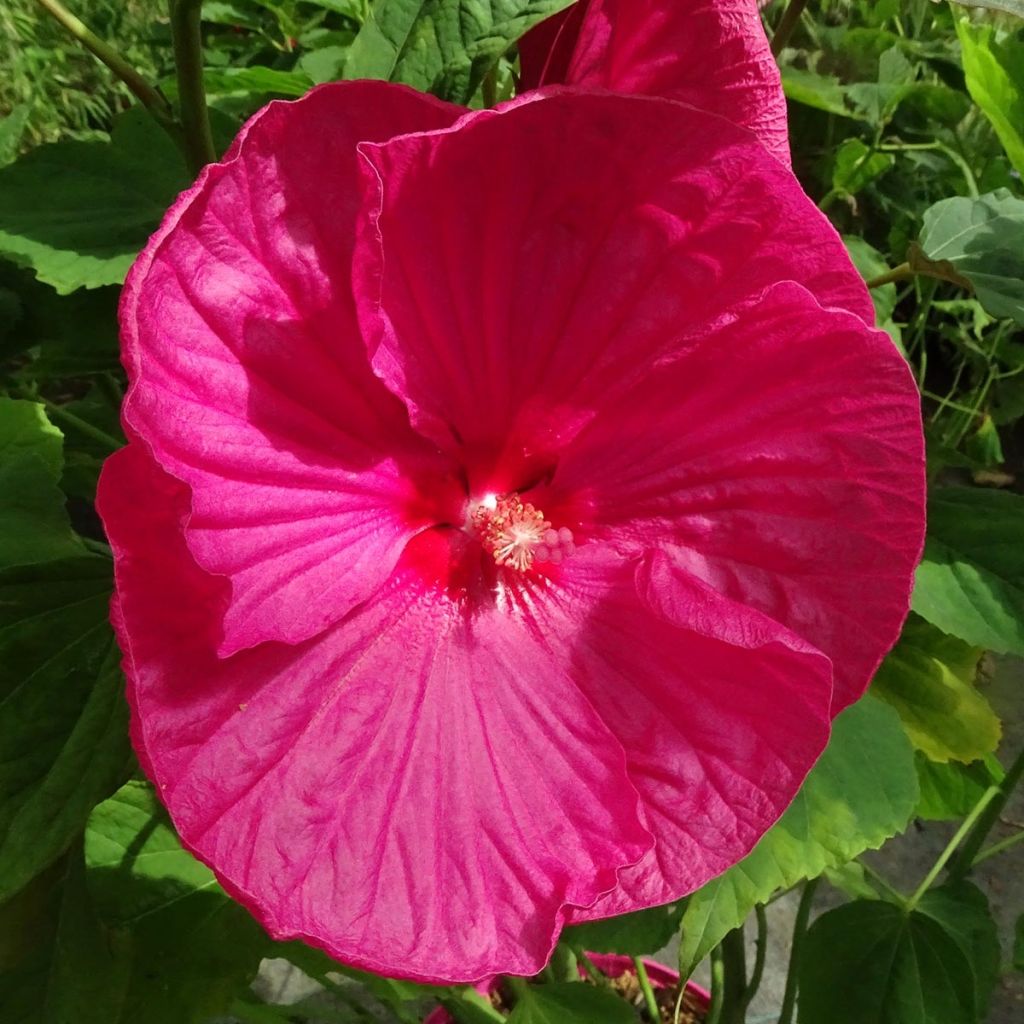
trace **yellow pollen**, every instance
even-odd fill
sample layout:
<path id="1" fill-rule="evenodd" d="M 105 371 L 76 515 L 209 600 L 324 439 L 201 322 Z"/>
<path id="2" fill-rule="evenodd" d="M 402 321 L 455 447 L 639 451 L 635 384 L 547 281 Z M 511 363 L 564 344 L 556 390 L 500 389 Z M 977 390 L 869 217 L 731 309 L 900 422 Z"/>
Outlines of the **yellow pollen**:
<path id="1" fill-rule="evenodd" d="M 479 534 L 482 545 L 493 557 L 497 565 L 510 567 L 520 572 L 526 572 L 532 566 L 544 537 L 551 529 L 551 525 L 531 503 L 522 501 L 516 494 L 502 496 L 487 496 L 477 507 L 472 515 L 472 522 Z"/>

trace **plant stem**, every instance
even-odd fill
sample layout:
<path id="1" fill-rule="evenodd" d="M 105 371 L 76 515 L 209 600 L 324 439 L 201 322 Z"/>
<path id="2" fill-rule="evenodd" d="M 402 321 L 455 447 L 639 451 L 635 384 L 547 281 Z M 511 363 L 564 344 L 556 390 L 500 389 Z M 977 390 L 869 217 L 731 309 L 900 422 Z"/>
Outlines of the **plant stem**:
<path id="1" fill-rule="evenodd" d="M 558 941 L 552 954 L 550 964 L 556 981 L 567 982 L 577 982 L 581 980 L 576 956 L 573 950 L 566 944 Z"/>
<path id="2" fill-rule="evenodd" d="M 179 146 L 183 145 L 182 133 L 179 125 L 175 122 L 171 108 L 164 96 L 139 73 L 116 49 L 93 33 L 80 19 L 69 11 L 57 0 L 37 0 L 38 4 L 114 74 L 132 93 L 155 120 Z"/>
<path id="3" fill-rule="evenodd" d="M 170 18 L 186 156 L 192 173 L 197 174 L 207 164 L 215 161 L 217 157 L 213 141 L 203 79 L 201 24 L 201 12 L 202 0 L 170 0 Z"/>
<path id="4" fill-rule="evenodd" d="M 1022 749 L 999 785 L 996 789 L 996 796 L 983 808 L 984 812 L 978 819 L 977 823 L 950 867 L 950 873 L 953 878 L 963 877 L 969 872 L 980 852 L 983 844 L 989 833 L 998 820 L 1008 799 L 1024 774 L 1024 749 Z"/>
<path id="5" fill-rule="evenodd" d="M 989 858 L 998 854 L 1024 840 L 1024 830 L 1021 830 L 1000 841 L 993 844 L 980 852 L 973 860 L 971 866 L 972 869 L 979 864 Z"/>
<path id="6" fill-rule="evenodd" d="M 908 900 L 906 910 L 912 910 L 934 882 L 987 807 L 991 806 L 1000 793 L 1000 786 L 991 786 L 986 790 L 950 840 L 918 887 Z M 968 870 L 977 850 L 965 861 Z M 979 845 L 984 838 L 984 833 L 980 838 Z M 967 850 L 965 845 L 961 855 Z"/>
<path id="7" fill-rule="evenodd" d="M 875 883 L 878 888 L 882 889 L 890 901 L 901 907 L 905 907 L 906 903 L 906 897 L 896 889 L 880 874 L 861 860 L 857 861 L 867 876 Z"/>
<path id="8" fill-rule="evenodd" d="M 40 396 L 35 396 L 33 400 L 41 402 L 44 406 L 51 420 L 64 424 L 107 448 L 112 453 L 123 447 L 123 442 L 56 404 Z"/>
<path id="9" fill-rule="evenodd" d="M 632 959 L 647 1011 L 653 1024 L 660 1024 L 660 1012 L 646 967 L 641 957 L 635 956 Z"/>
<path id="10" fill-rule="evenodd" d="M 788 42 L 800 19 L 808 0 L 790 0 L 771 41 L 771 52 L 777 57 Z"/>
<path id="11" fill-rule="evenodd" d="M 711 996 L 709 1009 L 705 1024 L 720 1024 L 722 1014 L 724 971 L 724 964 L 722 948 L 719 944 L 710 953 L 711 989 Z"/>
<path id="12" fill-rule="evenodd" d="M 767 945 L 767 919 L 764 905 L 758 904 L 754 907 L 757 929 L 755 944 L 755 963 L 742 998 L 742 1007 L 744 1014 L 757 992 L 761 982 L 765 966 Z"/>
<path id="13" fill-rule="evenodd" d="M 889 270 L 882 274 L 870 279 L 866 282 L 866 286 L 870 289 L 878 288 L 887 284 L 907 279 L 912 277 L 913 273 L 908 262 L 904 262 L 896 267 Z"/>
<path id="14" fill-rule="evenodd" d="M 722 994 L 721 1024 L 742 1024 L 744 1017 L 744 999 L 747 983 L 744 931 L 742 925 L 726 934 L 721 943 L 724 961 L 724 982 Z"/>
<path id="15" fill-rule="evenodd" d="M 607 988 L 611 987 L 610 979 L 604 974 L 600 970 L 593 962 L 586 952 L 581 949 L 574 950 L 578 961 L 593 984 L 599 987 Z"/>
<path id="16" fill-rule="evenodd" d="M 816 878 L 806 882 L 799 902 L 792 935 L 791 950 L 781 1011 L 777 1024 L 791 1024 L 798 991 L 800 960 L 803 943 L 806 933 L 815 893 L 820 880 Z"/>

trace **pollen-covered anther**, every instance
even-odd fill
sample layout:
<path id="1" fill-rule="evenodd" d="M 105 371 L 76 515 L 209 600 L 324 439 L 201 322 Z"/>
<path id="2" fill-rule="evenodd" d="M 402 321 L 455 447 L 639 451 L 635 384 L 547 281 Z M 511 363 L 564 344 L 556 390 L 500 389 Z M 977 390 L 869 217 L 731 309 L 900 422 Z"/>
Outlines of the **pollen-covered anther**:
<path id="1" fill-rule="evenodd" d="M 567 528 L 555 529 L 531 503 L 522 501 L 517 494 L 500 496 L 488 495 L 476 508 L 472 514 L 472 523 L 485 550 L 492 555 L 496 563 L 523 572 L 529 570 L 535 561 L 559 562 L 573 550 L 572 533 Z"/>

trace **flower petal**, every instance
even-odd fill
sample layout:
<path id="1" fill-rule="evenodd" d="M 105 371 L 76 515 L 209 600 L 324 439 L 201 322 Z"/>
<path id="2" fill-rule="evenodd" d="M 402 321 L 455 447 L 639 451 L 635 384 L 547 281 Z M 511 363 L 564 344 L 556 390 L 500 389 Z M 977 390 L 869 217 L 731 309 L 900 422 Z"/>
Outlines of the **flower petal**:
<path id="1" fill-rule="evenodd" d="M 609 397 L 633 385 L 656 360 L 670 358 L 682 339 L 779 279 L 800 278 L 822 301 L 869 315 L 870 301 L 834 230 L 803 193 L 794 177 L 744 132 L 720 118 L 666 100 L 564 92 L 471 116 L 448 131 L 425 133 L 361 147 L 378 187 L 379 211 L 370 221 L 355 261 L 361 322 L 374 352 L 374 366 L 393 390 L 406 399 L 416 426 L 459 456 L 479 477 L 524 475 L 508 465 L 556 453 Z M 518 486 L 522 480 L 482 479 L 474 485 Z M 487 188 L 467 189 L 466 182 L 487 182 Z"/>
<path id="2" fill-rule="evenodd" d="M 521 89 L 560 83 L 677 99 L 720 115 L 754 132 L 775 157 L 789 165 L 786 104 L 777 65 L 766 38 L 756 0 L 582 0 L 574 7 L 539 25 L 519 43 L 523 73 Z"/>
<path id="3" fill-rule="evenodd" d="M 786 809 L 829 736 L 832 665 L 820 652 L 766 616 L 712 589 L 663 552 L 647 553 L 634 571 L 611 570 L 616 560 L 601 556 L 599 543 L 586 545 L 569 563 L 563 588 L 573 602 L 593 605 L 586 629 L 575 638 L 573 678 L 626 750 L 629 775 L 643 802 L 644 823 L 656 839 L 654 849 L 637 865 L 621 873 L 617 890 L 590 908 L 573 911 L 572 920 L 591 919 L 665 903 L 693 891 L 742 858 Z"/>
<path id="4" fill-rule="evenodd" d="M 437 517 L 416 486 L 418 479 L 447 472 L 434 450 L 411 432 L 405 411 L 371 372 L 356 322 L 350 283 L 354 222 L 361 199 L 356 143 L 450 123 L 459 110 L 401 87 L 367 82 L 320 88 L 294 104 L 272 103 L 249 123 L 223 163 L 211 166 L 175 204 L 131 272 L 121 306 L 123 352 L 132 385 L 125 409 L 126 421 L 163 467 L 190 485 L 194 502 L 187 540 L 204 568 L 230 577 L 231 589 L 224 615 L 224 655 L 269 639 L 299 642 L 337 619 L 379 586 L 396 562 L 408 538 Z"/>
<path id="5" fill-rule="evenodd" d="M 277 938 L 302 937 L 345 962 L 390 975 L 430 981 L 472 981 L 496 972 L 533 973 L 546 961 L 569 904 L 588 905 L 615 885 L 617 872 L 650 849 L 622 749 L 561 668 L 568 637 L 540 633 L 530 603 L 468 609 L 400 569 L 381 591 L 339 625 L 300 645 L 266 644 L 222 660 L 215 657 L 211 610 L 226 598 L 226 581 L 206 575 L 191 561 L 180 531 L 189 506 L 187 488 L 162 471 L 136 443 L 107 462 L 99 499 L 117 561 L 117 626 L 128 678 L 135 744 L 185 843 Z M 147 516 L 138 516 L 134 495 L 146 494 Z"/>
<path id="6" fill-rule="evenodd" d="M 840 311 L 825 311 L 798 284 L 778 284 L 608 407 L 575 440 L 559 465 L 550 488 L 533 496 L 549 517 L 581 525 L 580 532 L 622 546 L 673 548 L 675 561 L 731 599 L 762 612 L 828 655 L 836 665 L 836 713 L 860 696 L 904 621 L 924 531 L 924 457 L 918 393 L 907 366 L 887 335 Z"/>

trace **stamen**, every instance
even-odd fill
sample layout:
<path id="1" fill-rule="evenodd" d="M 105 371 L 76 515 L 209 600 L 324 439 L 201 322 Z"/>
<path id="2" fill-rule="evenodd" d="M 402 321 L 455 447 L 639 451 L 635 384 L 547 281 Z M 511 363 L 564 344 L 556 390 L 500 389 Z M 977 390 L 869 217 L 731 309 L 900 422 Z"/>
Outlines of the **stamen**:
<path id="1" fill-rule="evenodd" d="M 488 493 L 480 502 L 471 515 L 472 526 L 479 535 L 482 545 L 493 557 L 497 565 L 506 566 L 521 572 L 529 570 L 535 561 L 558 563 L 574 550 L 572 531 L 564 527 L 556 530 L 531 503 L 522 501 L 517 494 L 499 496 Z"/>

